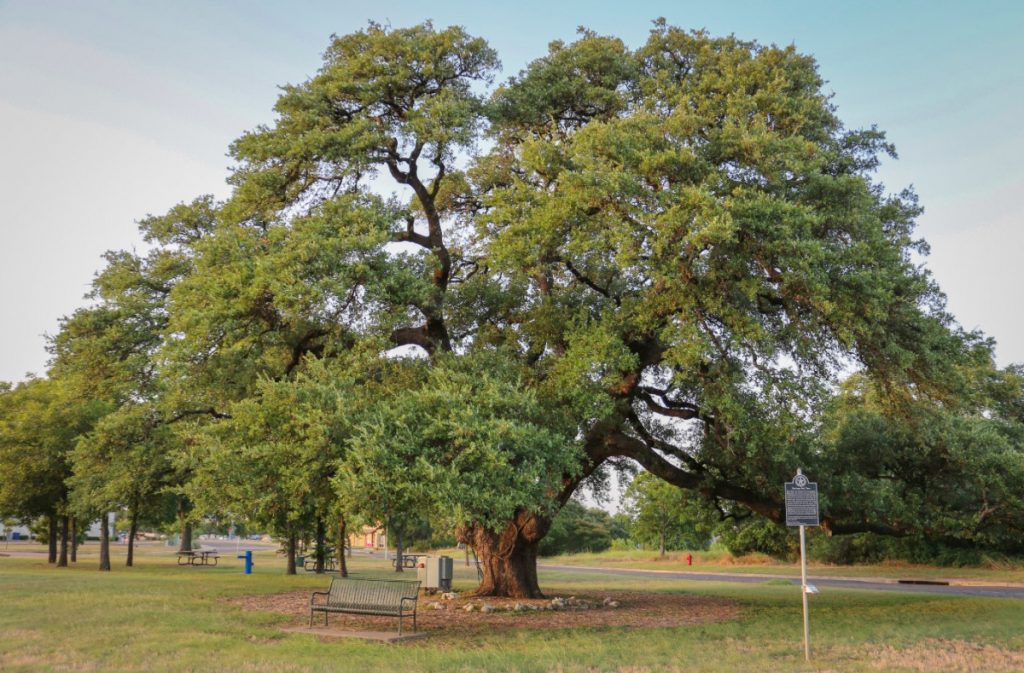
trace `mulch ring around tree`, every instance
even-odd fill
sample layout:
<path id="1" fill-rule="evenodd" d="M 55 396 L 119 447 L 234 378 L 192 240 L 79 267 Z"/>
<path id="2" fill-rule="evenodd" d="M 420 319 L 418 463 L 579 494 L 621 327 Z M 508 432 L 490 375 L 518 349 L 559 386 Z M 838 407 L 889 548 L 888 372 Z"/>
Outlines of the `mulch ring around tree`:
<path id="1" fill-rule="evenodd" d="M 738 618 L 741 611 L 736 603 L 724 599 L 676 593 L 604 592 L 534 599 L 478 598 L 461 596 L 445 601 L 440 596 L 420 595 L 416 620 L 418 628 L 438 636 L 470 635 L 515 629 L 568 629 L 582 627 L 672 627 L 719 622 Z M 308 624 L 310 591 L 294 591 L 280 594 L 234 597 L 225 601 L 247 609 L 273 612 L 282 615 L 287 626 Z M 396 628 L 396 618 L 340 614 L 331 614 L 329 620 L 331 628 L 361 630 L 391 630 Z M 313 624 L 322 624 L 323 614 L 318 612 Z"/>

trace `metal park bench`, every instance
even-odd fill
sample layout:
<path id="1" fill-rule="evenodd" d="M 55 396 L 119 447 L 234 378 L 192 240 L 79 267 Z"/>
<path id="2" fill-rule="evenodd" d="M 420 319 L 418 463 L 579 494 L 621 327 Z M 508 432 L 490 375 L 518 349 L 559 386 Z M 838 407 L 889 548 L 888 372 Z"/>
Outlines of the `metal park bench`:
<path id="1" fill-rule="evenodd" d="M 416 581 L 405 581 L 333 577 L 329 592 L 313 592 L 310 599 L 310 627 L 312 627 L 314 612 L 324 612 L 324 624 L 328 625 L 328 612 L 399 617 L 398 635 L 402 634 L 402 618 L 411 614 L 413 621 L 413 630 L 416 631 L 416 605 L 420 583 Z M 325 598 L 317 600 L 318 596 Z"/>

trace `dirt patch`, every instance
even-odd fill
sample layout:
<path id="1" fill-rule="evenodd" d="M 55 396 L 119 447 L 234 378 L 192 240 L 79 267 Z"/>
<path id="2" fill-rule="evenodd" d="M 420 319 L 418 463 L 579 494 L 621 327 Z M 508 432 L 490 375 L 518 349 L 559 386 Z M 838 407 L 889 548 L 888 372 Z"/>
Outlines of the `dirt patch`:
<path id="1" fill-rule="evenodd" d="M 437 635 L 469 635 L 514 629 L 568 629 L 582 627 L 672 627 L 725 621 L 737 618 L 741 612 L 739 606 L 733 602 L 721 599 L 682 594 L 627 592 L 604 592 L 600 594 L 574 596 L 570 602 L 576 605 L 557 610 L 550 609 L 551 599 L 535 600 L 464 598 L 445 600 L 432 596 L 420 596 L 416 623 L 420 629 L 443 632 Z M 225 601 L 244 608 L 279 613 L 288 623 L 308 624 L 310 592 L 295 591 L 279 594 L 236 597 Z M 355 629 L 378 630 L 394 628 L 397 619 L 390 617 L 371 617 L 358 615 L 330 614 L 329 625 Z M 482 612 L 485 605 L 492 607 L 494 612 Z M 616 601 L 617 607 L 607 606 L 606 601 Z M 315 623 L 322 623 L 322 614 L 318 613 Z M 443 605 L 443 610 L 430 607 L 436 604 Z M 589 607 L 581 607 L 580 602 L 588 603 Z"/>

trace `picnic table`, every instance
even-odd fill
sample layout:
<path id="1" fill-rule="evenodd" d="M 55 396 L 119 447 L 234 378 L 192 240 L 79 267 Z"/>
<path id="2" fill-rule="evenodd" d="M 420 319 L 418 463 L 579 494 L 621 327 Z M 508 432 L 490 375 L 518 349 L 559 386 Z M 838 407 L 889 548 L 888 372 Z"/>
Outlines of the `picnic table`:
<path id="1" fill-rule="evenodd" d="M 181 566 L 189 565 L 194 567 L 209 566 L 216 566 L 219 559 L 219 554 L 218 549 L 197 549 L 177 552 L 177 564 Z"/>
<path id="2" fill-rule="evenodd" d="M 420 557 L 426 557 L 426 554 L 403 554 L 400 559 L 396 557 L 392 564 L 397 568 L 400 564 L 404 568 L 416 568 Z"/>
<path id="3" fill-rule="evenodd" d="M 305 556 L 303 559 L 303 567 L 305 571 L 312 572 L 316 570 L 316 557 Z M 324 570 L 330 572 L 337 570 L 337 558 L 333 555 L 330 556 L 326 557 L 324 563 Z"/>

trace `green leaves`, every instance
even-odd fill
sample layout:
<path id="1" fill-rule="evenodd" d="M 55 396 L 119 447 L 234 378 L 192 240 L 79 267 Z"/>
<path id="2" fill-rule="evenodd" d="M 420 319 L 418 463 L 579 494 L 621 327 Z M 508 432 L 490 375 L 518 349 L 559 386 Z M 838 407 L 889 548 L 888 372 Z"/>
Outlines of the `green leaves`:
<path id="1" fill-rule="evenodd" d="M 471 146 L 480 126 L 480 98 L 472 91 L 476 81 L 488 81 L 498 64 L 495 53 L 480 38 L 473 38 L 456 26 L 438 32 L 428 23 L 405 29 L 387 29 L 373 23 L 367 30 L 335 38 L 324 56 L 324 66 L 318 74 L 303 84 L 286 87 L 276 106 L 279 116 L 274 128 L 260 128 L 235 142 L 232 154 L 244 164 L 234 178 L 239 187 L 235 201 L 268 220 L 274 212 L 305 195 L 319 197 L 325 185 L 361 186 L 362 177 L 390 163 L 397 169 L 403 158 L 421 155 L 437 165 L 450 163 L 457 149 Z"/>
<path id="2" fill-rule="evenodd" d="M 478 524 L 495 530 L 505 525 L 519 507 L 539 512 L 550 512 L 557 494 L 564 488 L 563 479 L 579 470 L 581 454 L 570 433 L 572 426 L 542 407 L 535 395 L 523 387 L 511 364 L 494 355 L 478 353 L 457 358 L 446 358 L 428 369 L 415 361 L 396 365 L 414 374 L 416 382 L 377 400 L 356 417 L 335 484 L 344 501 L 357 511 L 382 521 L 428 513 L 455 525 Z"/>
<path id="3" fill-rule="evenodd" d="M 260 381 L 252 396 L 231 405 L 229 417 L 207 427 L 194 429 L 189 443 L 193 446 L 194 474 L 187 487 L 188 494 L 202 512 L 212 515 L 230 513 L 238 520 L 247 519 L 283 535 L 311 529 L 313 519 L 330 514 L 332 500 L 329 481 L 334 472 L 333 464 L 342 454 L 336 436 L 340 403 L 338 392 L 305 378 L 298 381 Z"/>
<path id="4" fill-rule="evenodd" d="M 552 133 L 577 128 L 592 120 L 610 118 L 626 109 L 626 95 L 635 75 L 636 63 L 621 40 L 582 31 L 582 38 L 568 46 L 559 41 L 550 44 L 548 55 L 535 61 L 522 73 L 496 92 L 491 103 L 492 116 L 502 130 L 547 128 Z"/>
<path id="5" fill-rule="evenodd" d="M 658 546 L 663 552 L 668 549 L 706 549 L 711 539 L 718 518 L 711 503 L 703 501 L 699 494 L 684 491 L 661 480 L 645 471 L 635 477 L 624 493 L 625 510 L 630 516 L 630 538 L 644 545 Z"/>
<path id="6" fill-rule="evenodd" d="M 166 487 L 173 470 L 171 459 L 178 444 L 170 427 L 165 424 L 159 411 L 154 405 L 128 403 L 109 413 L 99 420 L 91 431 L 79 439 L 70 455 L 73 471 L 68 481 L 76 511 L 83 513 L 105 512 L 122 507 L 137 507 Z"/>
<path id="7" fill-rule="evenodd" d="M 894 408 L 892 399 L 873 388 L 865 379 L 854 379 L 832 405 L 826 419 L 818 461 L 820 480 L 831 484 L 823 507 L 843 517 L 882 522 L 909 535 L 948 545 L 969 545 L 1018 554 L 1024 520 L 1020 495 L 1024 482 L 1024 454 L 1021 442 L 1024 435 L 1017 419 L 998 414 L 998 399 L 982 395 L 969 404 L 964 396 L 956 407 L 921 397 L 915 400 L 898 399 Z M 1014 377 L 1012 372 L 992 372 L 993 378 Z"/>
<path id="8" fill-rule="evenodd" d="M 31 517 L 68 511 L 68 486 L 66 482 L 72 471 L 72 456 L 78 441 L 110 407 L 101 400 L 79 398 L 62 381 L 50 379 L 32 379 L 0 393 L 0 470 L 6 476 L 0 482 L 0 513 L 22 517 Z"/>

